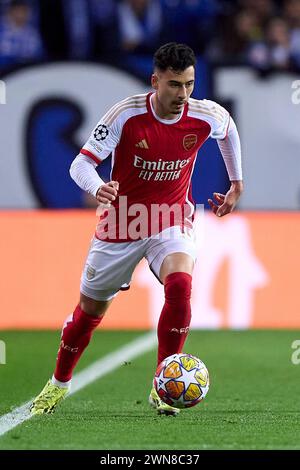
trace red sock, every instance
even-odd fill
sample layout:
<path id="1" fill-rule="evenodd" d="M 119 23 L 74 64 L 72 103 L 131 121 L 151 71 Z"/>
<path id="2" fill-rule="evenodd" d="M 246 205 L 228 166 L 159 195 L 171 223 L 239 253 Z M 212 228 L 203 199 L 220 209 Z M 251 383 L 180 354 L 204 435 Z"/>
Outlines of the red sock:
<path id="1" fill-rule="evenodd" d="M 94 317 L 85 313 L 78 304 L 72 316 L 68 317 L 63 327 L 60 348 L 59 348 L 54 376 L 58 381 L 67 382 L 71 379 L 73 370 L 83 352 L 89 343 L 94 329 L 98 326 L 102 319 L 102 318 Z"/>
<path id="2" fill-rule="evenodd" d="M 190 302 L 192 277 L 190 274 L 182 272 L 176 272 L 170 274 L 166 277 L 164 286 L 165 292 L 165 303 L 159 319 L 157 332 L 158 338 L 158 364 L 164 359 L 170 355 L 181 352 L 188 333 L 191 317 L 191 309 Z"/>

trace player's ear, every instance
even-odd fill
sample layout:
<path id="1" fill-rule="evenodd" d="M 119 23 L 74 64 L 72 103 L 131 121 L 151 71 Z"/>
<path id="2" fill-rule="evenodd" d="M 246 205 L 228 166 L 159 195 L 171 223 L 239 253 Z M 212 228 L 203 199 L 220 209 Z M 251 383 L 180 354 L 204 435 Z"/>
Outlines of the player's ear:
<path id="1" fill-rule="evenodd" d="M 151 77 L 151 85 L 153 89 L 157 90 L 158 86 L 158 77 L 156 73 L 154 72 Z"/>

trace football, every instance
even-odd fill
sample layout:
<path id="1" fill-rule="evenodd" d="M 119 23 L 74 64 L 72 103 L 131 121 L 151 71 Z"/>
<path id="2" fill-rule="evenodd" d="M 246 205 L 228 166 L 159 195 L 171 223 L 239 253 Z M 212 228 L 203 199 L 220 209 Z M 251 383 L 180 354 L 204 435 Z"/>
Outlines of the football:
<path id="1" fill-rule="evenodd" d="M 193 355 L 182 353 L 169 356 L 160 363 L 156 370 L 154 381 L 154 386 L 160 398 L 166 403 L 177 408 L 186 408 L 194 406 L 202 401 L 208 392 L 209 386 L 209 375 L 208 370 L 203 362 L 198 358 Z"/>

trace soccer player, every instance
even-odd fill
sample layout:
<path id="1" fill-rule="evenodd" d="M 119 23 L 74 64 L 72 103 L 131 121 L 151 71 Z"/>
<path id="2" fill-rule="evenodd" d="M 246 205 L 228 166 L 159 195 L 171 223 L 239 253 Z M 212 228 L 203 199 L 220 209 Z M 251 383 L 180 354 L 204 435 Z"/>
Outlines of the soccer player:
<path id="1" fill-rule="evenodd" d="M 195 56 L 193 50 L 184 44 L 168 43 L 159 48 L 154 56 L 154 70 L 151 81 L 154 92 L 129 97 L 113 106 L 100 120 L 71 166 L 70 173 L 75 182 L 84 190 L 95 196 L 102 210 L 94 238 L 91 244 L 81 280 L 80 300 L 72 315 L 67 318 L 63 327 L 60 346 L 53 376 L 32 403 L 31 412 L 37 414 L 53 412 L 57 405 L 68 393 L 74 368 L 88 344 L 95 329 L 100 323 L 113 299 L 120 290 L 128 289 L 134 269 L 141 259 L 145 257 L 151 270 L 164 287 L 165 301 L 157 327 L 158 343 L 158 364 L 169 355 L 181 352 L 188 333 L 191 317 L 190 305 L 192 276 L 196 253 L 192 226 L 194 206 L 190 189 L 192 174 L 197 154 L 203 143 L 210 137 L 216 139 L 225 162 L 231 184 L 227 194 L 214 193 L 214 198 L 207 200 L 213 212 L 219 217 L 229 214 L 234 208 L 243 190 L 240 141 L 234 121 L 223 107 L 210 100 L 198 100 L 191 98 L 195 76 Z M 176 415 L 180 410 L 163 403 L 153 387 L 150 393 L 149 402 L 160 414 Z M 111 181 L 106 183 L 100 179 L 95 168 L 112 153 Z M 163 205 L 163 210 L 157 211 Z"/>

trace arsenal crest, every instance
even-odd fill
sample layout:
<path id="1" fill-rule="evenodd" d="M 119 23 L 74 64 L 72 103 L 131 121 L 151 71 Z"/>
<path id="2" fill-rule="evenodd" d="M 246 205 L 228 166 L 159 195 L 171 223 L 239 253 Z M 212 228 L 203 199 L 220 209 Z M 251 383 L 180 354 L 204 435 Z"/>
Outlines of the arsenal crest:
<path id="1" fill-rule="evenodd" d="M 96 271 L 94 268 L 89 265 L 88 265 L 87 269 L 86 274 L 88 280 L 92 280 L 95 277 Z"/>
<path id="2" fill-rule="evenodd" d="M 183 146 L 185 150 L 191 150 L 197 142 L 197 135 L 195 134 L 189 134 L 185 136 L 183 140 Z"/>

